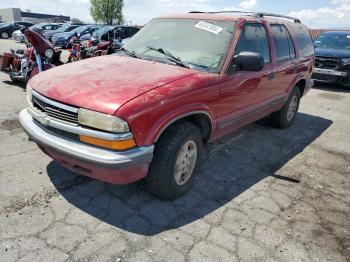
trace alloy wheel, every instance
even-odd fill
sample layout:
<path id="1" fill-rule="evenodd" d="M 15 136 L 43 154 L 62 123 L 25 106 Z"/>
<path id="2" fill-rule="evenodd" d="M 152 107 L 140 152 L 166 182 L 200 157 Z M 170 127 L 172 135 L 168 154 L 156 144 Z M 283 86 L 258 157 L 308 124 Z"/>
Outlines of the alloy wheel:
<path id="1" fill-rule="evenodd" d="M 1 38 L 6 39 L 10 38 L 9 37 L 9 34 L 6 32 L 2 32 L 1 34 Z"/>
<path id="2" fill-rule="evenodd" d="M 190 140 L 185 143 L 181 148 L 178 154 L 175 164 L 174 174 L 175 182 L 179 185 L 181 186 L 185 184 L 190 178 L 194 170 L 196 165 L 197 157 L 198 152 L 196 143 L 192 140 Z"/>
<path id="3" fill-rule="evenodd" d="M 291 101 L 289 105 L 288 111 L 287 114 L 287 120 L 289 121 L 293 120 L 294 117 L 297 111 L 298 107 L 298 96 L 296 95 L 295 94 Z"/>

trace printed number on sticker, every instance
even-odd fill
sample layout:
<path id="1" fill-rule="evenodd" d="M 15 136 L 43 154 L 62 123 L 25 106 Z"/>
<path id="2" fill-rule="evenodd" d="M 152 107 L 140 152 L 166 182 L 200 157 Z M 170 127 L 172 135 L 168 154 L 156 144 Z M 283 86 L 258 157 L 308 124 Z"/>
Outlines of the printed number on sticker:
<path id="1" fill-rule="evenodd" d="M 220 27 L 210 23 L 204 21 L 200 21 L 194 26 L 197 28 L 210 32 L 214 34 L 217 34 L 219 33 L 224 29 Z"/>

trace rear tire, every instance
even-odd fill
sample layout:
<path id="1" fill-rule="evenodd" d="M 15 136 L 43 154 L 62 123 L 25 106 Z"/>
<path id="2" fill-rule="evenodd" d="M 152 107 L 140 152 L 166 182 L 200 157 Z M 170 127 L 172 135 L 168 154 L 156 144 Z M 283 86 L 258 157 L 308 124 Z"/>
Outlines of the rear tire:
<path id="1" fill-rule="evenodd" d="M 301 97 L 301 93 L 299 87 L 295 87 L 284 106 L 281 110 L 274 113 L 273 113 L 271 118 L 272 120 L 272 125 L 276 127 L 277 128 L 283 129 L 287 128 L 291 126 L 295 120 L 299 107 Z"/>
<path id="2" fill-rule="evenodd" d="M 6 32 L 2 32 L 1 34 L 1 38 L 4 39 L 8 39 L 9 37 L 9 33 Z"/>
<path id="3" fill-rule="evenodd" d="M 198 172 L 204 148 L 202 140 L 202 136 L 199 128 L 190 122 L 178 122 L 169 127 L 156 143 L 153 160 L 149 169 L 148 176 L 140 182 L 140 186 L 151 194 L 164 199 L 171 200 L 178 198 L 191 188 L 195 176 Z"/>

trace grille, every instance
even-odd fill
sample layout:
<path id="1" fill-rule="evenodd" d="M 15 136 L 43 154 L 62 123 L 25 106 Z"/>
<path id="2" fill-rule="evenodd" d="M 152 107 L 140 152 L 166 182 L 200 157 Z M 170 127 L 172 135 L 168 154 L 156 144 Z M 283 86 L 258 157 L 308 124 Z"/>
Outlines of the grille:
<path id="1" fill-rule="evenodd" d="M 318 68 L 329 69 L 333 70 L 337 70 L 340 66 L 340 59 L 336 59 L 326 58 L 317 57 L 315 61 L 315 67 Z"/>
<path id="2" fill-rule="evenodd" d="M 54 119 L 61 121 L 62 121 L 77 125 L 78 123 L 78 113 L 75 113 L 47 103 L 41 100 L 40 98 L 33 96 L 33 103 L 34 107 L 43 112 Z"/>

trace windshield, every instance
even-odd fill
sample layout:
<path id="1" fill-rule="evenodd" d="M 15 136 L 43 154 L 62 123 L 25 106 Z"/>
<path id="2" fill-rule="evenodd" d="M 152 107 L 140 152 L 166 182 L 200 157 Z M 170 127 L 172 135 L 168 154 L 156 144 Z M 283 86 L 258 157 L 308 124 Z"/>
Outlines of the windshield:
<path id="1" fill-rule="evenodd" d="M 55 30 L 52 30 L 52 32 L 59 33 L 64 32 L 68 31 L 66 30 L 72 27 L 71 25 L 64 25 Z"/>
<path id="2" fill-rule="evenodd" d="M 112 26 L 104 26 L 102 27 L 94 32 L 93 31 L 93 35 L 92 36 L 97 39 L 107 32 L 114 29 L 116 27 Z"/>
<path id="3" fill-rule="evenodd" d="M 125 46 L 126 49 L 142 59 L 156 60 L 160 62 L 170 63 L 163 53 L 155 50 L 161 48 L 187 64 L 192 68 L 203 71 L 214 72 L 218 71 L 224 59 L 235 28 L 234 22 L 230 21 L 207 20 L 185 19 L 154 19 L 131 39 Z"/>
<path id="4" fill-rule="evenodd" d="M 350 49 L 350 34 L 321 34 L 314 42 L 315 47 L 322 48 L 327 48 L 346 49 Z"/>
<path id="5" fill-rule="evenodd" d="M 89 28 L 86 26 L 81 26 L 79 27 L 78 27 L 75 29 L 71 31 L 70 32 L 74 34 L 76 33 L 79 34 L 83 32 Z"/>

